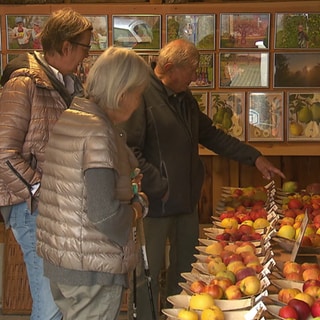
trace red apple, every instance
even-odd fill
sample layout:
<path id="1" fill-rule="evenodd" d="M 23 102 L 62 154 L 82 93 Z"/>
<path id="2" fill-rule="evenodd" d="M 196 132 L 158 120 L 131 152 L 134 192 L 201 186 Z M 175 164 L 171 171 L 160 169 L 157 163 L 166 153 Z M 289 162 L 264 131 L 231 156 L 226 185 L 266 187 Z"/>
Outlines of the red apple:
<path id="1" fill-rule="evenodd" d="M 255 276 L 256 274 L 256 272 L 250 267 L 245 267 L 237 271 L 235 275 L 236 275 L 236 280 L 237 282 L 245 278 L 246 277 L 251 276 Z"/>
<path id="2" fill-rule="evenodd" d="M 287 305 L 282 307 L 281 307 L 279 311 L 279 316 L 285 319 L 289 319 L 287 318 L 298 320 L 298 315 L 297 311 L 292 307 Z"/>
<path id="3" fill-rule="evenodd" d="M 320 287 L 320 280 L 310 279 L 311 280 L 306 280 L 303 285 L 302 290 L 305 291 L 308 287 L 313 286 L 315 286 Z"/>
<path id="4" fill-rule="evenodd" d="M 316 300 L 313 304 L 311 308 L 311 313 L 313 317 L 320 317 L 320 300 L 318 300 L 320 299 Z"/>
<path id="5" fill-rule="evenodd" d="M 231 255 L 227 256 L 223 259 L 223 262 L 227 265 L 234 261 L 242 261 L 242 259 L 241 255 L 236 253 L 232 253 Z"/>
<path id="6" fill-rule="evenodd" d="M 320 280 L 320 269 L 318 268 L 311 268 L 304 270 L 302 274 L 303 280 L 306 281 L 312 279 L 316 280 Z"/>
<path id="7" fill-rule="evenodd" d="M 244 234 L 248 235 L 254 233 L 254 228 L 252 226 L 244 224 L 241 224 L 238 228 L 238 230 Z"/>
<path id="8" fill-rule="evenodd" d="M 298 199 L 294 198 L 291 198 L 288 203 L 288 205 L 287 203 L 289 209 L 299 209 L 303 207 L 303 203 Z"/>
<path id="9" fill-rule="evenodd" d="M 204 292 L 208 293 L 215 299 L 221 299 L 223 296 L 224 292 L 222 288 L 219 285 L 215 284 L 209 284 L 205 286 L 204 291 Z"/>
<path id="10" fill-rule="evenodd" d="M 224 293 L 229 286 L 230 286 L 234 284 L 234 280 L 233 282 L 230 278 L 216 277 L 210 281 L 210 284 L 215 284 L 221 287 Z"/>
<path id="11" fill-rule="evenodd" d="M 299 320 L 307 320 L 311 312 L 311 309 L 309 305 L 304 301 L 293 298 L 288 303 L 288 305 L 292 307 L 297 311 L 299 318 Z"/>
<path id="12" fill-rule="evenodd" d="M 197 280 L 193 282 L 190 285 L 190 290 L 195 293 L 199 293 L 204 292 L 205 286 L 206 288 L 206 283 L 204 281 L 200 280 Z"/>

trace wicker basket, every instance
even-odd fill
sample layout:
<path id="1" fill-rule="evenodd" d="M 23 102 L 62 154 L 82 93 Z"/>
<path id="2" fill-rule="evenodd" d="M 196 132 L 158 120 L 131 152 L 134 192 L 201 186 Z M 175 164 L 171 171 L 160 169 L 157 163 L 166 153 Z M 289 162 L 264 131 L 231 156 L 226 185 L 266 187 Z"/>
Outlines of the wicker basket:
<path id="1" fill-rule="evenodd" d="M 4 255 L 3 292 L 2 311 L 3 314 L 31 314 L 32 300 L 30 292 L 26 269 L 21 250 L 14 237 L 11 229 L 5 230 Z"/>

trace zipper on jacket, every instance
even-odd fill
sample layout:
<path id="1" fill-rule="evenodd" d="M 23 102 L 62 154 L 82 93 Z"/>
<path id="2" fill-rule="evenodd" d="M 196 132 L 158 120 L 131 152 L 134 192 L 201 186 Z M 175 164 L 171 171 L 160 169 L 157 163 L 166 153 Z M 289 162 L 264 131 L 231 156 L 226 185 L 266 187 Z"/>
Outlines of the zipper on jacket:
<path id="1" fill-rule="evenodd" d="M 31 184 L 28 183 L 22 176 L 14 167 L 10 162 L 11 161 L 7 160 L 6 163 L 8 166 L 19 179 L 25 184 L 28 189 L 30 194 L 32 195 L 31 188 Z"/>

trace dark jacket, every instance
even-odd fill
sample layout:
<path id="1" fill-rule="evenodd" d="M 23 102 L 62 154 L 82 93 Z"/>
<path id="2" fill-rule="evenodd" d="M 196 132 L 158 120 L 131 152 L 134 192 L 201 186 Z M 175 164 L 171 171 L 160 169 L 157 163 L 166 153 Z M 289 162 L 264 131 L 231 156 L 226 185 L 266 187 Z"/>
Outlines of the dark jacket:
<path id="1" fill-rule="evenodd" d="M 141 170 L 143 174 L 142 189 L 148 196 L 150 204 L 149 217 L 160 217 L 193 212 L 199 200 L 204 176 L 204 169 L 198 151 L 198 144 L 202 145 L 216 153 L 248 165 L 254 165 L 256 158 L 262 154 L 254 148 L 230 136 L 213 126 L 211 119 L 200 111 L 198 104 L 190 91 L 177 95 L 171 93 L 153 73 L 151 82 L 143 96 L 143 104 L 123 126 L 127 133 L 127 141 L 138 159 Z M 183 100 L 183 104 L 180 108 L 179 100 Z"/>

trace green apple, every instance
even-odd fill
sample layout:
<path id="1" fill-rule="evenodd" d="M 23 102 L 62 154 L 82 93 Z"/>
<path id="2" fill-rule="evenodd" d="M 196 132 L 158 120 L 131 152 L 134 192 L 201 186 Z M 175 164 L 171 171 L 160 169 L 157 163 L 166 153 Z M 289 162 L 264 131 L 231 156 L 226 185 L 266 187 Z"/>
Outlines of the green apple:
<path id="1" fill-rule="evenodd" d="M 282 191 L 286 192 L 287 193 L 293 193 L 297 191 L 298 189 L 298 183 L 295 181 L 287 181 L 283 183 L 282 187 Z"/>

